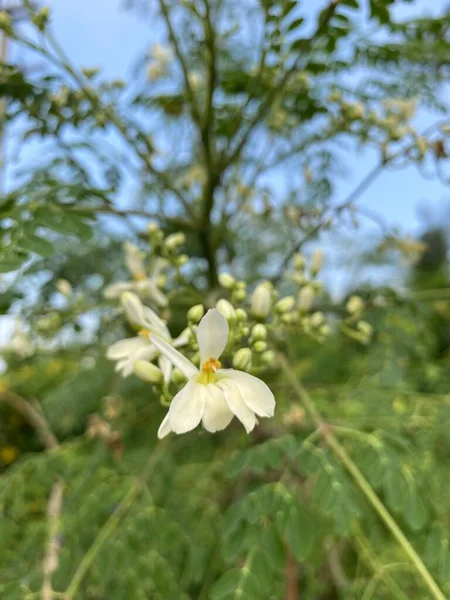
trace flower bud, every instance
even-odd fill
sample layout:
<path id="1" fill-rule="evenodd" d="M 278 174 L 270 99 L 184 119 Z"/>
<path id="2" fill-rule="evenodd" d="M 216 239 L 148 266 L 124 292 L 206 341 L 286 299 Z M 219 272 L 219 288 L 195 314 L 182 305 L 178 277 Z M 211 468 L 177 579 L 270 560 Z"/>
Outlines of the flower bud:
<path id="1" fill-rule="evenodd" d="M 360 312 L 364 307 L 364 303 L 361 297 L 355 295 L 350 297 L 346 305 L 346 309 L 350 314 L 354 314 Z"/>
<path id="2" fill-rule="evenodd" d="M 272 365 L 275 363 L 276 359 L 276 353 L 272 350 L 266 350 L 266 351 L 262 353 L 261 358 L 262 362 L 266 365 Z"/>
<path id="3" fill-rule="evenodd" d="M 236 369 L 245 370 L 251 362 L 252 357 L 252 353 L 250 348 L 241 348 L 234 354 L 233 359 L 233 365 Z"/>
<path id="4" fill-rule="evenodd" d="M 166 286 L 167 282 L 167 277 L 165 274 L 161 274 L 157 277 L 156 281 L 158 289 L 159 288 L 163 288 Z"/>
<path id="5" fill-rule="evenodd" d="M 160 228 L 158 224 L 154 222 L 149 222 L 147 226 L 147 232 L 150 234 L 154 234 L 160 231 Z"/>
<path id="6" fill-rule="evenodd" d="M 316 249 L 312 254 L 310 267 L 312 275 L 315 276 L 319 273 L 323 265 L 324 259 L 324 254 L 322 250 L 320 249 Z"/>
<path id="7" fill-rule="evenodd" d="M 229 301 L 225 299 L 219 299 L 216 305 L 217 310 L 229 321 L 235 321 L 236 317 L 235 309 Z"/>
<path id="8" fill-rule="evenodd" d="M 311 285 L 307 285 L 301 289 L 298 295 L 298 304 L 299 308 L 303 311 L 308 311 L 314 303 L 315 297 L 315 292 Z"/>
<path id="9" fill-rule="evenodd" d="M 176 260 L 176 266 L 181 267 L 185 265 L 189 260 L 189 259 L 188 255 L 184 254 L 181 254 Z"/>
<path id="10" fill-rule="evenodd" d="M 204 315 L 204 309 L 203 305 L 199 304 L 192 306 L 187 313 L 188 321 L 192 323 L 197 323 L 201 320 Z"/>
<path id="11" fill-rule="evenodd" d="M 235 308 L 236 318 L 238 322 L 246 322 L 247 318 L 247 314 L 245 310 L 241 308 L 237 308 L 236 310 Z"/>
<path id="12" fill-rule="evenodd" d="M 311 326 L 316 328 L 321 326 L 324 322 L 324 317 L 323 313 L 319 311 L 312 314 L 310 318 L 310 322 Z"/>
<path id="13" fill-rule="evenodd" d="M 289 325 L 297 323 L 299 319 L 299 315 L 295 312 L 288 312 L 290 313 L 285 313 L 281 315 L 281 319 L 282 323 Z"/>
<path id="14" fill-rule="evenodd" d="M 245 326 L 246 327 L 241 327 L 241 329 L 240 331 L 242 335 L 243 336 L 245 337 L 249 335 L 249 327 Z"/>
<path id="15" fill-rule="evenodd" d="M 0 12 L 0 29 L 5 31 L 6 33 L 10 33 L 12 30 L 12 21 L 10 16 L 8 12 L 7 12 L 3 10 L 1 11 Z"/>
<path id="16" fill-rule="evenodd" d="M 258 341 L 253 344 L 253 350 L 258 353 L 261 353 L 267 350 L 267 343 L 264 341 Z"/>
<path id="17" fill-rule="evenodd" d="M 245 289 L 234 289 L 232 293 L 232 297 L 233 301 L 237 302 L 241 302 L 245 300 L 247 295 Z"/>
<path id="18" fill-rule="evenodd" d="M 219 275 L 219 282 L 222 287 L 226 289 L 230 289 L 234 287 L 236 283 L 236 281 L 234 277 L 227 273 L 223 273 Z"/>
<path id="19" fill-rule="evenodd" d="M 305 266 L 305 260 L 302 254 L 298 253 L 296 253 L 293 258 L 293 264 L 295 269 L 298 270 L 303 270 Z"/>
<path id="20" fill-rule="evenodd" d="M 358 330 L 367 338 L 367 342 L 369 340 L 373 333 L 373 328 L 368 322 L 364 321 L 359 321 L 357 325 Z"/>
<path id="21" fill-rule="evenodd" d="M 267 285 L 263 284 L 259 284 L 255 289 L 252 295 L 251 300 L 251 313 L 254 317 L 263 319 L 268 316 L 271 308 L 271 293 Z"/>
<path id="22" fill-rule="evenodd" d="M 66 296 L 67 296 L 71 295 L 72 291 L 72 287 L 70 283 L 67 280 L 63 279 L 59 279 L 56 283 L 56 287 L 57 291 Z"/>
<path id="23" fill-rule="evenodd" d="M 246 290 L 247 286 L 246 282 L 244 281 L 237 281 L 236 284 L 236 288 L 239 290 Z"/>
<path id="24" fill-rule="evenodd" d="M 266 340 L 267 336 L 267 330 L 265 326 L 261 324 L 257 324 L 252 328 L 251 335 L 251 340 L 254 341 L 262 341 Z"/>
<path id="25" fill-rule="evenodd" d="M 286 296 L 278 301 L 275 305 L 275 309 L 279 314 L 283 314 L 288 312 L 294 308 L 295 304 L 295 298 L 292 296 Z"/>
<path id="26" fill-rule="evenodd" d="M 175 233 L 171 234 L 164 240 L 164 245 L 167 250 L 174 250 L 176 249 L 185 242 L 185 237 L 184 233 L 180 232 Z"/>
<path id="27" fill-rule="evenodd" d="M 172 371 L 171 379 L 174 384 L 178 385 L 186 381 L 186 377 L 184 375 L 179 369 L 175 368 Z"/>
<path id="28" fill-rule="evenodd" d="M 47 25 L 48 24 L 49 16 L 49 7 L 42 7 L 37 14 L 36 14 L 32 17 L 32 21 L 35 26 L 40 30 L 38 31 L 43 31 Z"/>
<path id="29" fill-rule="evenodd" d="M 134 363 L 134 371 L 137 376 L 141 379 L 145 381 L 149 382 L 155 385 L 160 385 L 163 381 L 163 376 L 162 372 L 159 368 L 152 364 L 143 360 L 139 360 Z"/>

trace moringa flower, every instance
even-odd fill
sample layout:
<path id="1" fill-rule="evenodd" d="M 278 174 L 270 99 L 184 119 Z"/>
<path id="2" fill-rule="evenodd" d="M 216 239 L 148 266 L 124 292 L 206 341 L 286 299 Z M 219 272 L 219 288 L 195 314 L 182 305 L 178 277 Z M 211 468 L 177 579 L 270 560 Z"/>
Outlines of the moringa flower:
<path id="1" fill-rule="evenodd" d="M 228 341 L 229 327 L 225 317 L 216 309 L 210 309 L 202 319 L 197 330 L 197 338 L 199 346 L 201 363 L 200 370 L 185 357 L 157 335 L 152 338 L 154 346 L 187 377 L 188 382 L 173 398 L 169 410 L 158 431 L 158 437 L 163 438 L 172 431 L 179 434 L 193 430 L 201 421 L 206 431 L 213 432 L 224 429 L 236 415 L 249 434 L 257 423 L 257 417 L 272 417 L 274 412 L 275 402 L 273 394 L 263 381 L 247 373 L 233 369 L 221 369 L 221 364 L 218 360 Z"/>
<path id="2" fill-rule="evenodd" d="M 151 362 L 158 356 L 159 352 L 152 342 L 154 338 L 153 333 L 176 347 L 186 346 L 190 335 L 187 329 L 173 341 L 165 323 L 149 308 L 143 305 L 137 296 L 130 292 L 123 292 L 122 297 L 122 303 L 128 320 L 132 325 L 140 327 L 137 337 L 120 340 L 110 346 L 107 352 L 107 359 L 117 361 L 116 369 L 124 378 L 133 373 L 135 362 L 145 360 Z M 167 384 L 170 380 L 172 371 L 172 363 L 162 354 L 157 361 Z"/>
<path id="3" fill-rule="evenodd" d="M 128 241 L 124 245 L 126 265 L 134 280 L 113 283 L 105 288 L 104 293 L 105 298 L 110 299 L 114 299 L 120 297 L 123 292 L 132 291 L 143 297 L 147 297 L 158 306 L 163 307 L 167 306 L 168 302 L 166 297 L 159 288 L 158 281 L 161 275 L 161 271 L 167 266 L 167 261 L 159 257 L 155 257 L 153 268 L 151 272 L 147 274 L 143 259 L 143 254 L 138 247 Z"/>

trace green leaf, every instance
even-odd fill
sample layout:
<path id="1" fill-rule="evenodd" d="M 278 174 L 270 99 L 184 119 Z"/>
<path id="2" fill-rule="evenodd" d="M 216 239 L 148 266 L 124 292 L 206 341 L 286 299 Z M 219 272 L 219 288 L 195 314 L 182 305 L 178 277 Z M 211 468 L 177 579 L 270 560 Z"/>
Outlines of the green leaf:
<path id="1" fill-rule="evenodd" d="M 408 488 L 404 478 L 401 473 L 391 468 L 386 471 L 383 480 L 383 488 L 386 495 L 386 500 L 389 506 L 396 512 L 400 512 L 404 506 L 407 496 Z"/>
<path id="2" fill-rule="evenodd" d="M 246 566 L 241 569 L 233 569 L 224 574 L 213 586 L 210 593 L 211 600 L 220 600 L 224 598 L 242 598 L 242 600 L 246 598 L 258 598 L 257 594 L 260 593 L 258 581 L 248 567 Z"/>
<path id="3" fill-rule="evenodd" d="M 416 491 L 410 487 L 408 493 L 407 499 L 404 508 L 404 518 L 413 530 L 418 531 L 423 528 L 427 521 L 427 510 L 423 501 Z"/>
<path id="4" fill-rule="evenodd" d="M 288 515 L 287 524 L 285 535 L 287 544 L 297 560 L 302 561 L 308 558 L 313 549 L 316 537 L 316 524 L 309 514 L 306 513 L 303 506 L 299 505 L 291 508 Z"/>
<path id="5" fill-rule="evenodd" d="M 305 19 L 303 18 L 297 18 L 288 25 L 287 31 L 292 31 L 296 29 L 302 25 L 305 21 Z"/>
<path id="6" fill-rule="evenodd" d="M 15 271 L 19 269 L 24 263 L 28 259 L 28 255 L 19 254 L 13 253 L 9 253 L 5 255 L 0 255 L 0 273 L 5 273 Z"/>
<path id="7" fill-rule="evenodd" d="M 30 252 L 33 252 L 37 254 L 46 258 L 51 256 L 56 252 L 52 244 L 46 240 L 35 235 L 26 235 L 19 240 L 19 246 Z"/>

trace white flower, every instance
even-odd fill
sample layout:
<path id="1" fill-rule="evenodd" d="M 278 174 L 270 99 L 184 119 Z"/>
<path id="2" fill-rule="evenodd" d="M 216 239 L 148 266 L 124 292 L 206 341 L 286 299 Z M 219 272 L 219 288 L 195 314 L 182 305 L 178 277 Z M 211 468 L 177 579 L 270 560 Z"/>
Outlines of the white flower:
<path id="1" fill-rule="evenodd" d="M 172 431 L 179 434 L 192 430 L 201 422 L 207 431 L 214 432 L 225 429 L 235 415 L 240 420 L 249 434 L 258 422 L 257 417 L 273 417 L 275 405 L 274 396 L 266 384 L 256 377 L 234 369 L 221 369 L 219 358 L 227 344 L 229 329 L 227 321 L 217 309 L 210 309 L 198 325 L 197 334 L 201 363 L 200 371 L 195 365 L 169 344 L 156 335 L 152 338 L 154 344 L 187 378 L 188 382 L 172 400 L 169 410 L 158 431 L 158 437 L 163 438 Z"/>
<path id="2" fill-rule="evenodd" d="M 133 243 L 127 242 L 124 244 L 125 258 L 125 262 L 129 271 L 133 277 L 133 281 L 125 281 L 113 283 L 105 288 L 104 293 L 105 298 L 110 299 L 114 299 L 120 297 L 123 292 L 132 291 L 151 300 L 158 306 L 163 307 L 167 306 L 168 302 L 166 297 L 158 286 L 158 279 L 160 278 L 161 272 L 168 264 L 166 260 L 157 256 L 154 262 L 153 268 L 151 273 L 147 274 L 143 258 L 143 254 Z"/>
<path id="3" fill-rule="evenodd" d="M 165 323 L 149 308 L 143 305 L 137 296 L 130 292 L 124 292 L 122 296 L 122 302 L 127 318 L 131 324 L 140 327 L 137 337 L 124 339 L 117 342 L 110 346 L 107 352 L 107 358 L 117 362 L 115 370 L 126 377 L 133 373 L 135 361 L 144 360 L 151 362 L 158 356 L 159 352 L 152 342 L 155 334 L 177 348 L 187 344 L 190 334 L 189 330 L 185 330 L 179 337 L 173 340 Z M 172 363 L 162 354 L 158 359 L 158 364 L 163 374 L 166 384 L 170 381 L 172 370 Z"/>

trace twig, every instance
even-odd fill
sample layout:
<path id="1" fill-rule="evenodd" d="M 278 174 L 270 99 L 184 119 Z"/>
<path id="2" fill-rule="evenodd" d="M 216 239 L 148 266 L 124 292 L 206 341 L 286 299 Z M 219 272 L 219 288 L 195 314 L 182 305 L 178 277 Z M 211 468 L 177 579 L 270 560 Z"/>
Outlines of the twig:
<path id="1" fill-rule="evenodd" d="M 291 552 L 288 552 L 285 571 L 285 579 L 286 583 L 285 588 L 286 592 L 285 596 L 285 600 L 298 600 L 299 596 L 298 576 L 297 567 L 295 560 Z"/>
<path id="2" fill-rule="evenodd" d="M 358 487 L 377 513 L 380 518 L 407 555 L 415 569 L 435 600 L 446 600 L 444 595 L 416 551 L 367 480 L 344 448 L 326 425 L 308 393 L 292 370 L 288 361 L 283 355 L 279 355 L 280 362 L 291 387 L 295 390 L 318 428 L 323 429 L 325 441 L 341 461 L 343 465 L 350 474 Z"/>

